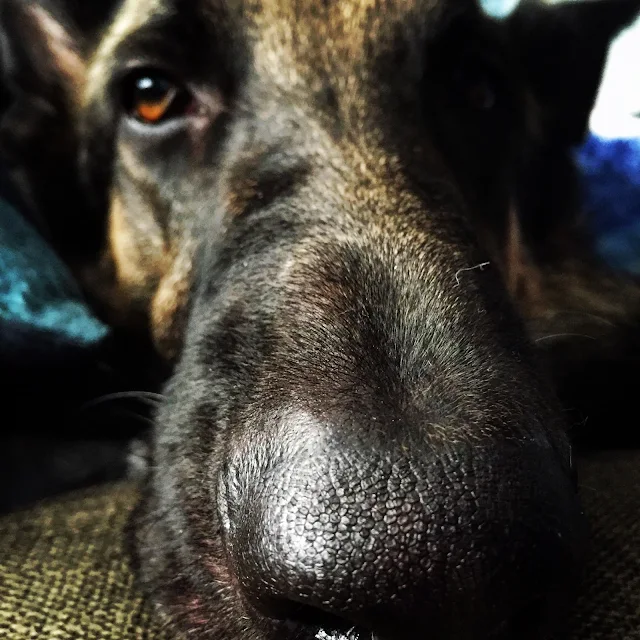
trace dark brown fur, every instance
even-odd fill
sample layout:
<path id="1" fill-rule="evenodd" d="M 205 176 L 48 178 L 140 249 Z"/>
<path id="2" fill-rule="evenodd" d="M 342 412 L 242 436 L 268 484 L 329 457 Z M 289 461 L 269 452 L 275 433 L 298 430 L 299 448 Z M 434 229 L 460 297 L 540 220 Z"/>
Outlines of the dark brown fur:
<path id="1" fill-rule="evenodd" d="M 80 165 L 83 214 L 104 246 L 80 252 L 52 233 L 111 322 L 149 330 L 159 351 L 175 366 L 153 436 L 150 471 L 135 530 L 139 576 L 174 623 L 199 638 L 245 640 L 359 637 L 509 638 L 542 633 L 564 603 L 559 594 L 579 564 L 584 529 L 571 482 L 571 456 L 557 390 L 570 407 L 606 418 L 587 403 L 613 379 L 621 363 L 638 363 L 638 284 L 597 262 L 574 202 L 570 150 L 584 132 L 609 40 L 640 8 L 629 0 L 552 10 L 529 3 L 504 24 L 488 20 L 471 0 L 360 0 L 308 3 L 301 0 L 201 1 L 139 0 L 126 2 L 94 47 L 51 38 L 51 26 L 33 4 L 12 0 L 4 11 L 6 49 L 21 49 L 12 36 L 28 28 L 49 51 L 67 47 L 47 76 L 25 86 L 30 59 L 9 65 L 9 83 L 25 105 L 54 77 L 53 111 L 67 126 L 72 166 Z M 135 60 L 168 69 L 197 95 L 200 112 L 172 132 L 141 131 L 121 114 L 117 77 Z M 488 68 L 499 102 L 487 111 L 470 107 L 463 71 L 480 58 Z M 560 215 L 546 215 L 531 184 L 546 185 L 542 157 L 568 168 L 562 193 L 550 194 L 546 204 Z M 543 36 L 558 54 L 558 77 L 540 74 L 538 43 Z M 41 219 L 59 229 L 60 212 L 35 197 Z M 17 162 L 30 190 L 43 176 L 41 167 Z M 583 55 L 584 68 L 573 66 L 561 49 L 568 38 Z M 273 513 L 314 531 L 314 545 Z M 359 556 L 365 538 L 372 541 L 372 558 Z M 291 555 L 298 546 L 304 548 L 309 565 Z M 340 528 L 331 530 L 336 503 Z M 369 523 L 378 510 L 384 524 Z"/>

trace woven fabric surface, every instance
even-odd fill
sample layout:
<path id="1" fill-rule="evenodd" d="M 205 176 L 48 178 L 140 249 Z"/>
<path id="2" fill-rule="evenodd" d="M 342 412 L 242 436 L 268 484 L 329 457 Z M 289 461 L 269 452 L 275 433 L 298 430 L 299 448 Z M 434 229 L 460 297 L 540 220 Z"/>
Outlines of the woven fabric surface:
<path id="1" fill-rule="evenodd" d="M 136 500 L 135 489 L 126 485 L 116 485 L 79 493 L 0 519 L 0 638 L 5 640 L 165 640 L 160 624 L 152 618 L 152 610 L 136 590 L 123 547 L 123 529 Z"/>
<path id="2" fill-rule="evenodd" d="M 123 547 L 123 529 L 136 500 L 135 488 L 127 484 L 99 488 L 42 504 L 0 520 L 0 638 L 11 640 L 169 640 L 159 621 L 136 589 Z M 592 533 L 592 551 L 568 640 L 640 640 L 640 453 L 618 452 L 595 455 L 582 459 L 580 465 L 583 499 L 591 521 Z"/>
<path id="3" fill-rule="evenodd" d="M 579 467 L 582 498 L 591 524 L 591 556 L 586 571 L 572 626 L 571 640 L 640 640 L 640 452 L 608 452 L 584 458 Z"/>

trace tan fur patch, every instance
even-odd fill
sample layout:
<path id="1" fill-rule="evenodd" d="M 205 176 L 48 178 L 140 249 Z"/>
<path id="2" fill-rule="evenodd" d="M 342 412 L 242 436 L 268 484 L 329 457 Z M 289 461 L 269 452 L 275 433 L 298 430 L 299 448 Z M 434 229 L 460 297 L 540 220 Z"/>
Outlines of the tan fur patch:
<path id="1" fill-rule="evenodd" d="M 73 101 L 77 101 L 84 85 L 86 70 L 85 62 L 77 50 L 69 34 L 46 10 L 39 6 L 35 5 L 27 8 L 27 10 L 45 39 L 45 43 L 59 71 L 65 79 L 64 86 L 68 88 Z"/>
<path id="2" fill-rule="evenodd" d="M 226 209 L 230 215 L 234 217 L 242 215 L 247 205 L 247 203 L 256 198 L 260 198 L 257 181 L 251 180 L 244 180 L 239 184 L 234 185 L 234 189 L 227 194 L 226 201 Z"/>
<path id="3" fill-rule="evenodd" d="M 128 144 L 120 141 L 117 145 L 118 158 L 125 172 L 138 184 L 148 184 L 152 182 L 152 178 L 146 166 L 142 163 L 137 155 Z"/>
<path id="4" fill-rule="evenodd" d="M 184 330 L 184 317 L 190 289 L 193 265 L 191 251 L 183 250 L 181 254 L 172 261 L 170 270 L 161 280 L 151 306 L 151 327 L 154 343 L 161 354 L 169 360 L 173 360 L 179 352 L 182 342 Z"/>
<path id="5" fill-rule="evenodd" d="M 108 241 L 106 251 L 97 263 L 83 269 L 80 275 L 83 284 L 103 308 L 108 321 L 118 326 L 139 326 L 147 321 L 149 302 L 162 272 L 161 260 L 152 261 L 142 255 L 139 246 L 142 239 L 136 238 L 135 233 L 127 222 L 126 214 L 120 197 L 114 193 L 109 214 Z"/>
<path id="6" fill-rule="evenodd" d="M 109 236 L 112 255 L 116 268 L 116 279 L 124 290 L 131 292 L 130 297 L 135 298 L 137 297 L 135 292 L 142 291 L 148 287 L 147 282 L 150 276 L 148 265 L 142 263 L 137 245 L 125 218 L 125 214 L 122 203 L 119 197 L 115 196 L 112 202 L 109 220 Z"/>
<path id="7" fill-rule="evenodd" d="M 91 289 L 100 297 L 110 321 L 119 326 L 149 328 L 158 352 L 169 360 L 177 354 L 181 341 L 183 311 L 187 303 L 192 271 L 192 249 L 191 245 L 182 247 L 180 254 L 176 256 L 166 249 L 144 252 L 141 247 L 149 248 L 153 241 L 130 224 L 121 198 L 117 193 L 113 196 L 109 219 L 109 246 L 99 265 L 91 273 L 92 278 Z"/>
<path id="8" fill-rule="evenodd" d="M 152 17 L 160 15 L 166 12 L 166 3 L 161 0 L 125 0 L 110 27 L 104 36 L 98 48 L 90 61 L 89 72 L 83 98 L 83 105 L 88 104 L 96 96 L 100 95 L 104 85 L 108 78 L 115 50 L 122 41 L 146 24 Z"/>
<path id="9" fill-rule="evenodd" d="M 541 274 L 532 262 L 523 239 L 517 212 L 515 206 L 511 205 L 509 213 L 505 257 L 505 267 L 507 288 L 513 299 L 518 301 L 521 306 L 527 308 L 532 313 L 542 305 L 541 280 Z"/>

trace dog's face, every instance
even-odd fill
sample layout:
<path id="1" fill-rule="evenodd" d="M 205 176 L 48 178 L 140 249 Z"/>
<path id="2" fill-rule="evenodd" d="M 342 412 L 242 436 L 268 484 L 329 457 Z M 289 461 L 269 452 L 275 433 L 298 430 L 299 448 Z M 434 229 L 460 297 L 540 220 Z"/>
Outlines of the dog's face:
<path id="1" fill-rule="evenodd" d="M 177 363 L 157 420 L 150 477 L 137 522 L 136 541 L 142 579 L 193 637 L 238 640 L 431 636 L 443 639 L 536 637 L 563 602 L 562 594 L 579 561 L 584 532 L 563 418 L 508 294 L 508 248 L 517 223 L 507 224 L 527 140 L 540 139 L 543 126 L 560 123 L 570 99 L 548 100 L 526 54 L 526 15 L 547 10 L 534 5 L 505 23 L 491 22 L 473 2 L 444 0 L 311 2 L 294 1 L 132 0 L 124 4 L 94 52 L 85 59 L 44 9 L 13 3 L 20 24 L 39 29 L 55 63 L 88 185 L 108 210 L 107 250 L 101 264 L 112 281 L 104 297 L 120 318 L 147 317 L 158 348 Z M 632 2 L 618 3 L 594 67 L 578 84 L 592 101 L 608 38 L 632 15 Z M 587 116 L 571 106 L 582 130 Z"/>

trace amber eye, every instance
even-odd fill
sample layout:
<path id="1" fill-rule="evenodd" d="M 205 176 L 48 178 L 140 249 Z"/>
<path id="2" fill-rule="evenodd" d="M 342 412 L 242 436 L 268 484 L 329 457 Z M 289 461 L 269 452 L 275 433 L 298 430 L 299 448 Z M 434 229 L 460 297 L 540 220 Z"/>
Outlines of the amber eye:
<path id="1" fill-rule="evenodd" d="M 497 97 L 496 91 L 490 80 L 482 77 L 477 77 L 467 88 L 466 93 L 469 106 L 478 111 L 489 111 L 495 106 Z"/>
<path id="2" fill-rule="evenodd" d="M 194 100 L 190 92 L 178 83 L 159 71 L 135 71 L 125 81 L 123 96 L 123 105 L 127 114 L 138 121 L 148 125 L 156 125 L 171 119 L 178 118 L 193 112 Z"/>
<path id="3" fill-rule="evenodd" d="M 499 82 L 489 68 L 485 67 L 482 63 L 467 60 L 457 71 L 454 75 L 454 79 L 458 94 L 467 107 L 479 112 L 489 112 L 496 106 L 499 96 Z"/>

